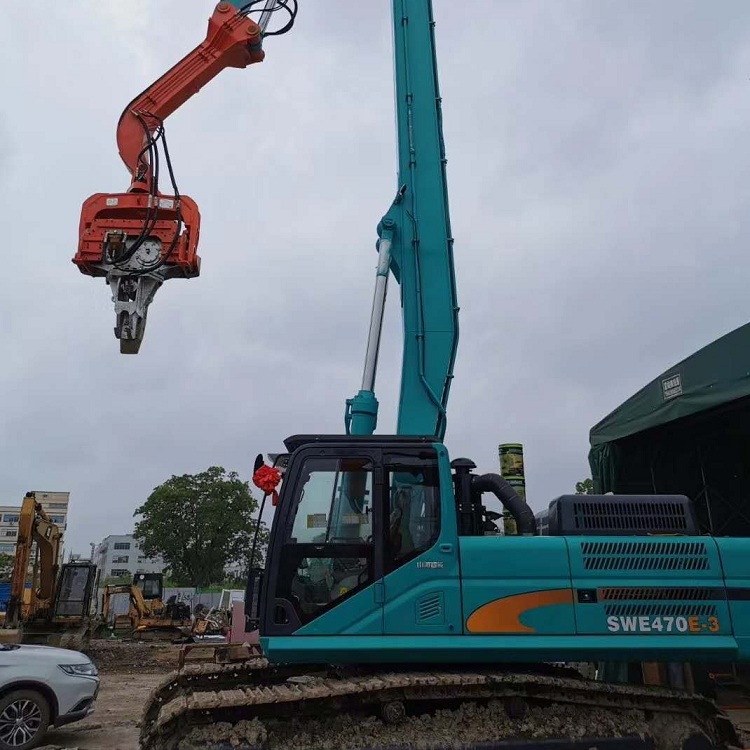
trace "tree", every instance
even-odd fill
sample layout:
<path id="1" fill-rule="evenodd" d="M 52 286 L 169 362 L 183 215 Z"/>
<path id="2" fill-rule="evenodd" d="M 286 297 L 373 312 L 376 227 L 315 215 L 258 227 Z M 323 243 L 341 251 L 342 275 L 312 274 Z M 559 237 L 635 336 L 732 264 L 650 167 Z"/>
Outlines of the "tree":
<path id="1" fill-rule="evenodd" d="M 13 555 L 5 553 L 0 553 L 0 583 L 7 583 L 11 581 L 12 574 L 13 572 L 15 559 Z"/>
<path id="2" fill-rule="evenodd" d="M 580 482 L 576 482 L 576 494 L 582 495 L 583 494 L 594 494 L 594 490 L 593 481 L 590 477 Z"/>
<path id="3" fill-rule="evenodd" d="M 134 515 L 143 517 L 135 526 L 134 536 L 140 543 L 144 556 L 151 557 L 161 555 L 166 563 L 170 577 L 173 581 L 189 585 L 204 586 L 225 580 L 224 569 L 228 564 L 239 562 L 247 567 L 256 528 L 256 521 L 252 516 L 258 505 L 251 493 L 248 483 L 240 480 L 236 472 L 227 472 L 221 467 L 211 467 L 204 472 L 194 475 L 173 476 L 153 491 L 144 504 L 135 511 Z M 253 564 L 260 564 L 268 537 L 267 531 L 261 523 L 258 548 Z"/>

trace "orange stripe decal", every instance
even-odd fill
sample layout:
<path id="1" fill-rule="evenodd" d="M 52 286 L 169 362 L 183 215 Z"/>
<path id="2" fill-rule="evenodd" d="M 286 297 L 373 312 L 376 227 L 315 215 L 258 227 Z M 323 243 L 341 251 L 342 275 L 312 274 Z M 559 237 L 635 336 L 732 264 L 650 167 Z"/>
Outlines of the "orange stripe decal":
<path id="1" fill-rule="evenodd" d="M 492 601 L 480 607 L 473 612 L 467 620 L 467 630 L 472 633 L 533 633 L 536 629 L 524 625 L 520 620 L 521 615 L 530 610 L 545 606 L 573 603 L 573 590 L 568 588 L 525 593 L 506 597 Z"/>

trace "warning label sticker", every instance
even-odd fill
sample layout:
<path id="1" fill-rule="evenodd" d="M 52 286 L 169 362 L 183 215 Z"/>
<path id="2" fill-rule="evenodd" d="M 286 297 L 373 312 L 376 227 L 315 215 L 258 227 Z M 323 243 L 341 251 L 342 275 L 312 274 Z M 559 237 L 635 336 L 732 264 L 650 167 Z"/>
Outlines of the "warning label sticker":
<path id="1" fill-rule="evenodd" d="M 326 514 L 308 514 L 307 519 L 307 528 L 327 528 L 327 518 Z"/>

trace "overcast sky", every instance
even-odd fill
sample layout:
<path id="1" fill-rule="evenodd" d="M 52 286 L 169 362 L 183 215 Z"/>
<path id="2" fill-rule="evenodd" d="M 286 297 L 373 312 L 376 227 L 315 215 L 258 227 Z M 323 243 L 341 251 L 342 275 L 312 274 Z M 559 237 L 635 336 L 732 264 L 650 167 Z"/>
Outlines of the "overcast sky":
<path id="1" fill-rule="evenodd" d="M 267 42 L 267 62 L 242 71 L 228 70 L 168 120 L 169 142 L 180 189 L 198 202 L 202 215 L 200 279 L 165 283 L 153 305 L 140 355 L 122 357 L 112 331 L 114 316 L 105 281 L 82 276 L 70 261 L 77 244 L 80 204 L 90 193 L 123 191 L 130 183 L 113 141 L 116 123 L 125 104 L 202 39 L 213 3 L 198 0 L 67 0 L 41 3 L 6 3 L 0 28 L 0 214 L 2 218 L 0 500 L 18 504 L 27 489 L 71 491 L 68 550 L 88 553 L 88 543 L 132 530 L 134 509 L 167 477 L 221 465 L 250 479 L 255 453 L 279 450 L 288 433 L 341 431 L 344 403 L 359 387 L 373 285 L 375 228 L 396 188 L 389 2 L 385 0 L 304 0 L 294 33 Z M 747 320 L 750 186 L 750 2 L 689 0 L 434 0 L 461 314 L 460 344 L 446 439 L 452 457 L 469 456 L 485 471 L 496 471 L 498 442 L 524 442 L 529 500 L 536 511 L 587 475 L 588 432 L 591 426 L 663 369 Z M 378 385 L 381 433 L 394 427 L 400 363 L 400 313 L 395 292 L 390 299 Z"/>

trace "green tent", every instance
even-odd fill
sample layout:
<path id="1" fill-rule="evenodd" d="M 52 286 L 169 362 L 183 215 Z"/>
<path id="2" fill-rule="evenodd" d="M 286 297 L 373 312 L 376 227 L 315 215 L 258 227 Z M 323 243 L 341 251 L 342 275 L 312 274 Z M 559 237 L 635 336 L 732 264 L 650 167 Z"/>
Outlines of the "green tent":
<path id="1" fill-rule="evenodd" d="M 631 397 L 591 429 L 589 459 L 596 493 L 683 493 L 695 501 L 702 530 L 715 535 L 750 536 L 750 323 L 718 339 L 664 372 Z"/>

